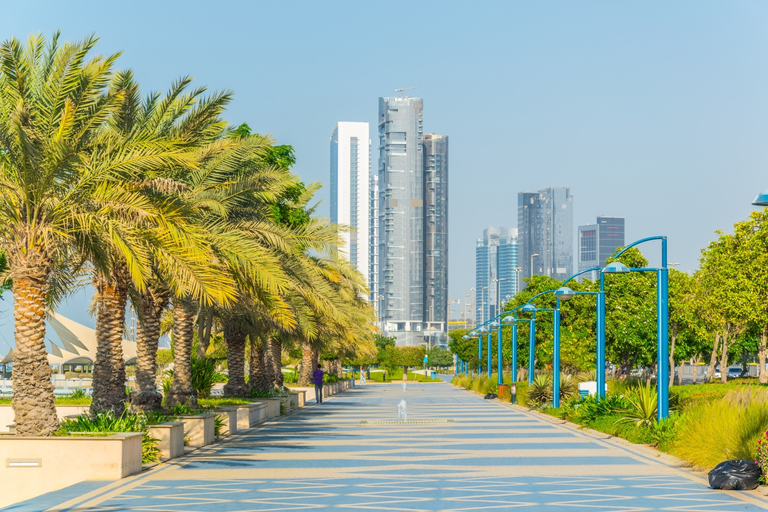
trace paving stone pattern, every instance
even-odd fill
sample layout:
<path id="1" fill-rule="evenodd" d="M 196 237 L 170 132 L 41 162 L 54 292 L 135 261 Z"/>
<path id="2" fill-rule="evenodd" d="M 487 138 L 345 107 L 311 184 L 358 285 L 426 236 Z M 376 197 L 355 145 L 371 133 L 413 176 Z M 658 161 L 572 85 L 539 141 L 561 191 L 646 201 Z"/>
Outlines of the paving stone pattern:
<path id="1" fill-rule="evenodd" d="M 700 477 L 583 432 L 572 430 L 536 415 L 491 401 L 443 383 L 409 384 L 406 392 L 398 385 L 371 385 L 351 390 L 200 451 L 194 455 L 94 490 L 90 482 L 27 502 L 9 510 L 42 510 L 57 502 L 59 511 L 274 511 L 305 510 L 459 511 L 474 510 L 557 511 L 748 511 L 768 509 L 767 502 L 754 493 L 723 492 L 709 489 Z M 405 397 L 410 424 L 397 424 L 397 404 Z"/>

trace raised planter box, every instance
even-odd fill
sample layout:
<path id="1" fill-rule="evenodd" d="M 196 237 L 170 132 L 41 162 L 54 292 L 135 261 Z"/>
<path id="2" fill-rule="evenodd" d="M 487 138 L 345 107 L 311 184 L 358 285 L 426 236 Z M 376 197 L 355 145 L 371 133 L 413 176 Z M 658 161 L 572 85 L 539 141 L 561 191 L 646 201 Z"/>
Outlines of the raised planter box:
<path id="1" fill-rule="evenodd" d="M 87 480 L 116 480 L 142 472 L 142 433 L 119 433 L 104 437 L 34 437 L 0 436 L 0 480 L 2 487 L 0 494 L 0 508 Z"/>
<path id="2" fill-rule="evenodd" d="M 294 398 L 298 408 L 305 407 L 306 403 L 306 391 L 302 390 L 292 390 L 291 393 Z"/>
<path id="3" fill-rule="evenodd" d="M 282 397 L 280 398 L 281 404 L 281 415 L 284 414 L 290 413 L 292 409 L 291 402 L 291 397 Z"/>
<path id="4" fill-rule="evenodd" d="M 0 406 L 0 428 L 3 428 L 5 432 L 9 431 L 7 426 L 15 423 L 14 413 L 11 404 L 4 404 Z M 57 415 L 59 420 L 60 420 L 68 416 L 79 415 L 89 410 L 90 406 L 86 405 L 81 406 L 56 406 Z"/>
<path id="5" fill-rule="evenodd" d="M 265 421 L 268 419 L 268 404 L 264 402 L 254 402 L 250 404 L 237 406 L 237 429 L 242 430 L 247 429 Z"/>
<path id="6" fill-rule="evenodd" d="M 181 416 L 177 419 L 184 424 L 184 436 L 189 438 L 188 446 L 193 447 L 199 447 L 211 444 L 215 441 L 215 431 L 214 414 L 200 414 L 189 416 Z"/>
<path id="7" fill-rule="evenodd" d="M 279 417 L 280 415 L 280 406 L 281 400 L 278 398 L 260 398 L 257 402 L 266 403 L 268 407 L 267 414 L 268 418 Z"/>
<path id="8" fill-rule="evenodd" d="M 184 423 L 180 422 L 167 422 L 149 426 L 149 436 L 159 440 L 158 447 L 161 453 L 160 460 L 167 460 L 179 457 L 184 454 Z"/>
<path id="9" fill-rule="evenodd" d="M 237 407 L 221 407 L 216 410 L 216 415 L 224 419 L 224 424 L 221 432 L 219 433 L 223 436 L 235 435 L 238 431 L 237 420 Z"/>

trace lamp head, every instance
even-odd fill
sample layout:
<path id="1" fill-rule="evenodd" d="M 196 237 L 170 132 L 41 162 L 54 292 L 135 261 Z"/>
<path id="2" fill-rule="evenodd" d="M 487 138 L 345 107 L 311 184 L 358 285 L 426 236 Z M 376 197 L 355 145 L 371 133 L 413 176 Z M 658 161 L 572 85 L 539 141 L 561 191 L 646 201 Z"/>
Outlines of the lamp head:
<path id="1" fill-rule="evenodd" d="M 521 311 L 526 312 L 534 312 L 537 310 L 536 309 L 535 305 L 531 304 L 525 304 L 521 309 Z"/>
<path id="2" fill-rule="evenodd" d="M 563 301 L 569 300 L 577 294 L 573 290 L 566 286 L 563 286 L 554 292 L 555 297 Z"/>
<path id="3" fill-rule="evenodd" d="M 515 323 L 515 320 L 513 316 L 507 316 L 502 319 L 503 324 L 504 323 L 511 324 Z"/>
<path id="4" fill-rule="evenodd" d="M 461 337 L 463 338 L 461 339 L 465 340 L 469 340 L 470 338 L 469 336 L 465 335 Z"/>
<path id="5" fill-rule="evenodd" d="M 479 328 L 478 327 L 477 331 L 482 333 L 483 332 L 487 332 L 488 330 L 488 328 L 484 326 L 483 326 Z"/>
<path id="6" fill-rule="evenodd" d="M 500 325 L 498 321 L 494 321 L 489 324 L 489 327 L 499 327 L 499 325 Z"/>
<path id="7" fill-rule="evenodd" d="M 626 273 L 630 272 L 629 268 L 621 262 L 615 261 L 606 266 L 606 267 L 602 269 L 602 273 Z"/>
<path id="8" fill-rule="evenodd" d="M 752 204 L 756 206 L 768 206 L 768 189 L 767 189 L 763 191 L 762 191 L 755 199 Z"/>

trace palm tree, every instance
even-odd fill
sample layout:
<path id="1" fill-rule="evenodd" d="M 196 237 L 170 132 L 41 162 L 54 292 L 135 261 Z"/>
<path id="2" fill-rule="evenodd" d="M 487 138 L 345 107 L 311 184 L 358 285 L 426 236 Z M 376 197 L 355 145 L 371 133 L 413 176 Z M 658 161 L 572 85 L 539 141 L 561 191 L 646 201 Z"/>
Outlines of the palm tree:
<path id="1" fill-rule="evenodd" d="M 105 124 L 122 103 L 123 92 L 111 90 L 112 68 L 118 55 L 87 57 L 98 40 L 93 35 L 80 42 L 60 44 L 57 32 L 46 45 L 44 36 L 31 36 L 24 47 L 15 37 L 0 45 L 0 219 L 0 244 L 7 252 L 13 283 L 16 349 L 13 404 L 18 433 L 47 435 L 58 427 L 45 345 L 45 311 L 57 289 L 56 281 L 67 282 L 67 277 L 52 279 L 54 271 L 72 275 L 87 259 L 104 269 L 110 254 L 120 254 L 132 278 L 141 284 L 147 268 L 147 254 L 137 248 L 130 228 L 112 215 L 116 210 L 136 208 L 136 200 L 130 179 L 147 167 L 156 167 L 177 153 L 177 149 L 164 144 L 123 145 L 118 148 Z M 100 295 L 99 300 L 112 301 Z"/>

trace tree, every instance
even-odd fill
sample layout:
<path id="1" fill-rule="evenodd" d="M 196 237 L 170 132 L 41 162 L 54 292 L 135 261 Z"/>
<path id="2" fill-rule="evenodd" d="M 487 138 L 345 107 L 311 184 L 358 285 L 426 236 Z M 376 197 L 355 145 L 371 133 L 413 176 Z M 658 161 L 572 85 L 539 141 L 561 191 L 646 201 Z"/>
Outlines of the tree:
<path id="1" fill-rule="evenodd" d="M 698 275 L 700 293 L 698 298 L 701 302 L 702 310 L 706 312 L 706 320 L 714 335 L 714 339 L 707 379 L 711 380 L 714 374 L 719 353 L 721 380 L 724 384 L 727 380 L 728 354 L 740 335 L 746 332 L 752 304 L 749 295 L 744 293 L 751 286 L 748 278 L 742 270 L 750 256 L 745 238 L 739 233 L 726 235 L 718 232 L 720 236 L 702 251 Z"/>
<path id="2" fill-rule="evenodd" d="M 453 365 L 453 356 L 450 351 L 438 347 L 434 347 L 427 352 L 428 362 L 428 366 L 444 367 Z"/>
<path id="3" fill-rule="evenodd" d="M 114 248 L 127 263 L 131 278 L 142 284 L 147 272 L 146 252 L 137 249 L 130 236 L 130 228 L 115 221 L 114 210 L 133 208 L 133 182 L 124 178 L 140 174 L 142 169 L 158 165 L 162 152 L 150 147 L 122 147 L 117 153 L 106 123 L 121 105 L 122 93 L 111 91 L 112 69 L 118 55 L 88 57 L 98 40 L 94 35 L 80 42 L 60 44 L 58 32 L 47 44 L 43 36 L 31 36 L 24 48 L 14 37 L 0 46 L 0 243 L 6 252 L 13 282 L 15 329 L 14 393 L 13 404 L 19 434 L 46 435 L 57 429 L 58 425 L 44 341 L 46 307 L 53 305 L 84 260 L 103 261 L 112 247 L 104 247 L 105 233 L 110 237 Z"/>

